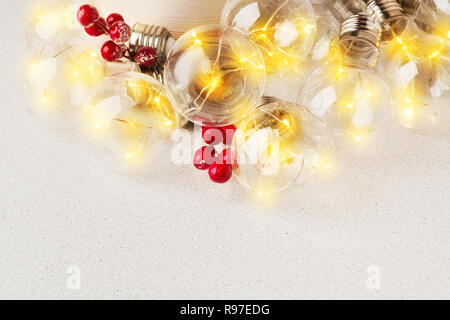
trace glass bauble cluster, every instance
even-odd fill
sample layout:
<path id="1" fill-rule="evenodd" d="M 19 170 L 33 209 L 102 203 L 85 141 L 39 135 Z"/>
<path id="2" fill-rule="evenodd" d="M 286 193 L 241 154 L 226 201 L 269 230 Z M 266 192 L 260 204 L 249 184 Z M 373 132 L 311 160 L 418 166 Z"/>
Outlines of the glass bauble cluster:
<path id="1" fill-rule="evenodd" d="M 320 172 L 332 168 L 336 153 L 358 145 L 377 132 L 391 119 L 408 128 L 427 131 L 450 121 L 450 52 L 449 7 L 444 1 L 428 0 L 227 0 L 218 25 L 199 26 L 175 39 L 168 27 L 139 23 L 128 25 L 120 13 L 100 13 L 94 5 L 63 0 L 48 0 L 34 7 L 27 30 L 27 38 L 31 54 L 26 70 L 31 111 L 40 119 L 54 127 L 79 128 L 95 152 L 119 168 L 143 169 L 153 162 L 170 143 L 172 134 L 190 122 L 201 127 L 202 143 L 188 161 L 198 169 L 207 172 L 211 180 L 221 184 L 235 178 L 254 195 L 264 197 L 276 194 L 294 185 L 302 184 Z M 282 85 L 269 96 L 266 92 L 275 78 Z M 287 97 L 285 88 L 299 92 Z"/>

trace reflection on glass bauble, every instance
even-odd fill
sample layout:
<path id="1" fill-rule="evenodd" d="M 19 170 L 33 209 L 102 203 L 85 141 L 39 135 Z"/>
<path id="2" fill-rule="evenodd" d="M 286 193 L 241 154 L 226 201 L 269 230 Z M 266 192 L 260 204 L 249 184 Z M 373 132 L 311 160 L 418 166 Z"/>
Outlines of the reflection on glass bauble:
<path id="1" fill-rule="evenodd" d="M 310 175 L 310 168 L 318 169 L 324 165 L 332 147 L 325 125 L 312 114 L 301 106 L 272 98 L 265 98 L 263 105 L 259 107 L 246 119 L 239 124 L 234 139 L 234 147 L 238 156 L 238 166 L 234 169 L 240 182 L 253 193 L 257 196 L 269 196 L 284 190 L 297 181 L 304 179 L 305 167 Z"/>
<path id="2" fill-rule="evenodd" d="M 28 104 L 33 114 L 39 119 L 52 128 L 63 129 L 71 128 L 76 124 L 78 117 L 80 104 L 84 102 L 90 94 L 90 90 L 106 76 L 106 66 L 104 62 L 93 49 L 84 45 L 73 45 L 63 48 L 56 47 L 52 45 L 46 45 L 40 50 L 29 57 L 25 71 L 29 86 L 29 90 L 28 95 L 30 100 Z"/>
<path id="3" fill-rule="evenodd" d="M 259 47 L 264 57 L 268 73 L 292 72 L 301 67 L 312 48 L 316 37 L 317 26 L 313 8 L 309 0 L 229 0 L 225 5 L 222 16 L 222 25 L 233 28 L 246 35 Z"/>
<path id="4" fill-rule="evenodd" d="M 178 116 L 162 85 L 151 77 L 141 73 L 129 72 L 116 75 L 106 79 L 95 89 L 94 93 L 84 106 L 84 129 L 91 146 L 100 156 L 109 160 L 116 167 L 128 169 L 140 169 L 149 165 L 158 153 L 155 147 L 155 141 L 167 141 L 173 131 L 184 124 L 185 120 Z"/>
<path id="5" fill-rule="evenodd" d="M 243 35 L 231 29 L 222 29 L 217 26 L 208 26 L 194 29 L 180 38 L 168 54 L 164 75 L 164 81 L 179 113 L 188 119 L 200 125 L 206 123 L 210 125 L 225 126 L 239 121 L 255 108 L 257 103 L 262 96 L 265 85 L 265 69 L 263 59 L 258 49 Z"/>

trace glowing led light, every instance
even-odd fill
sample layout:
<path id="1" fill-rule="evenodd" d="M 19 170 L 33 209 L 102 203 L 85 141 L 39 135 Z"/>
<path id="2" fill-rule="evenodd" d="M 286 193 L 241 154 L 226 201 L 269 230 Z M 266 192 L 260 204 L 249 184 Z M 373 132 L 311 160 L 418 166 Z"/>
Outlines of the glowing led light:
<path id="1" fill-rule="evenodd" d="M 344 73 L 344 69 L 341 67 L 339 67 L 337 71 L 336 78 L 339 79 L 342 75 Z"/>
<path id="2" fill-rule="evenodd" d="M 47 102 L 48 100 L 48 95 L 46 91 L 44 89 L 44 91 L 41 96 L 41 101 L 43 102 Z"/>
<path id="3" fill-rule="evenodd" d="M 36 14 L 36 18 L 38 21 L 41 20 L 44 15 L 42 8 L 39 8 Z"/>
<path id="4" fill-rule="evenodd" d="M 308 24 L 307 24 L 304 29 L 305 32 L 309 34 L 311 34 L 316 27 L 314 25 Z"/>
<path id="5" fill-rule="evenodd" d="M 262 191 L 258 191 L 257 193 L 256 191 L 256 195 L 261 198 L 264 198 L 272 196 L 273 195 L 269 192 Z"/>
<path id="6" fill-rule="evenodd" d="M 288 119 L 286 119 L 282 121 L 284 125 L 288 127 L 289 128 L 290 127 L 290 123 Z"/>
<path id="7" fill-rule="evenodd" d="M 435 51 L 429 55 L 429 58 L 432 59 L 438 56 L 439 56 L 440 53 L 441 52 L 437 50 Z"/>
<path id="8" fill-rule="evenodd" d="M 326 161 L 323 161 L 322 163 L 322 167 L 323 169 L 327 169 L 328 170 L 332 168 L 332 164 Z"/>
<path id="9" fill-rule="evenodd" d="M 404 110 L 403 114 L 406 118 L 410 119 L 414 117 L 415 116 L 415 112 L 414 108 L 410 107 L 412 108 L 408 108 Z"/>

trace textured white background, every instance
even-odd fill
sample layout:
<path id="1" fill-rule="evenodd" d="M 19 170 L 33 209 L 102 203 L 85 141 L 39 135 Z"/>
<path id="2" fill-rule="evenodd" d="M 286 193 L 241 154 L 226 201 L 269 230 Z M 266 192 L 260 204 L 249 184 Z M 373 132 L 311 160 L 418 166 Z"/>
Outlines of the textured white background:
<path id="1" fill-rule="evenodd" d="M 2 36 L 0 56 L 0 102 L 0 298 L 255 298 L 450 298 L 450 131 L 424 135 L 393 126 L 387 127 L 371 149 L 346 156 L 335 170 L 332 178 L 288 191 L 274 206 L 266 207 L 252 203 L 236 181 L 223 186 L 216 186 L 191 166 L 173 166 L 164 159 L 153 171 L 137 177 L 116 173 L 99 161 L 72 135 L 56 134 L 46 130 L 30 116 L 24 104 L 18 82 L 18 56 L 24 52 L 20 12 L 27 0 L 2 0 L 0 4 L 0 32 Z M 73 291 L 66 287 L 68 265 L 81 267 L 81 289 Z M 366 285 L 370 265 L 380 266 L 381 288 L 372 292 Z"/>

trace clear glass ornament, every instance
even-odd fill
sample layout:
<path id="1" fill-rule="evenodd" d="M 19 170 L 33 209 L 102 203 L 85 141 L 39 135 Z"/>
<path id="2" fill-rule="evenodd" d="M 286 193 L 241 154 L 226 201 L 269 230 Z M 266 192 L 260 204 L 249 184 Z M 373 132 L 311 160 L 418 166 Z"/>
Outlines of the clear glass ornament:
<path id="1" fill-rule="evenodd" d="M 88 97 L 92 88 L 106 77 L 106 65 L 103 59 L 92 49 L 88 46 L 82 45 L 72 45 L 61 49 L 52 45 L 46 45 L 39 51 L 29 57 L 26 66 L 25 72 L 28 83 L 29 108 L 36 117 L 47 125 L 55 129 L 69 129 L 74 127 L 78 123 L 79 117 L 79 107 Z"/>
<path id="2" fill-rule="evenodd" d="M 150 76 L 135 72 L 127 72 L 115 75 L 106 79 L 98 85 L 91 97 L 83 106 L 83 128 L 89 143 L 97 154 L 104 159 L 112 163 L 114 167 L 126 169 L 141 169 L 151 164 L 155 157 L 161 150 L 158 146 L 157 141 L 166 142 L 172 132 L 187 122 L 176 113 L 163 85 Z"/>
<path id="3" fill-rule="evenodd" d="M 302 105 L 327 124 L 328 128 L 337 136 L 347 137 L 353 141 L 360 142 L 365 136 L 374 131 L 385 123 L 391 114 L 391 97 L 389 89 L 384 80 L 375 73 L 373 68 L 378 60 L 379 53 L 378 49 L 380 32 L 380 26 L 369 19 L 367 15 L 361 14 L 352 17 L 344 22 L 341 28 L 337 51 L 331 56 L 328 62 L 311 73 L 301 87 L 298 96 L 297 102 Z"/>
<path id="4" fill-rule="evenodd" d="M 339 34 L 340 22 L 339 20 L 330 9 L 331 7 L 329 1 L 325 0 L 313 0 L 312 3 L 317 19 L 317 33 L 314 45 L 309 57 L 310 59 L 310 65 L 305 69 L 305 74 L 309 73 L 319 65 L 323 64 L 326 60 L 330 51 L 334 45 L 335 41 Z"/>
<path id="5" fill-rule="evenodd" d="M 70 1 L 68 0 L 44 0 L 32 5 L 29 11 L 28 21 L 26 31 L 26 38 L 28 47 L 37 50 L 41 49 L 44 45 L 50 45 L 62 47 L 68 45 L 75 38 L 83 37 L 85 41 L 90 41 L 94 43 L 96 39 L 90 38 L 84 34 L 82 26 L 78 23 L 76 15 L 79 7 L 85 1 L 77 0 Z"/>
<path id="6" fill-rule="evenodd" d="M 450 84 L 450 55 L 450 42 L 443 38 L 427 34 L 417 27 L 413 19 L 407 16 L 398 3 L 392 0 L 371 0 L 368 5 L 373 17 L 379 20 L 383 26 L 384 42 L 382 48 L 382 65 L 386 75 L 389 80 L 393 95 L 395 106 L 394 110 L 399 123 L 410 128 L 426 128 L 430 129 L 437 124 L 447 119 L 448 108 L 445 99 L 449 96 Z"/>
<path id="7" fill-rule="evenodd" d="M 305 63 L 305 59 L 310 53 L 315 41 L 317 29 L 316 20 L 312 6 L 309 0 L 229 0 L 225 5 L 222 16 L 222 25 L 233 28 L 248 36 L 260 49 L 264 57 L 268 73 L 279 73 L 296 71 L 300 72 Z"/>
<path id="8" fill-rule="evenodd" d="M 310 56 L 310 72 L 315 69 L 319 65 L 325 63 L 328 58 L 330 51 L 334 51 L 339 34 L 340 27 L 342 23 L 353 15 L 366 11 L 366 6 L 364 2 L 360 0 L 311 0 L 317 19 L 317 32 L 316 41 Z"/>
<path id="9" fill-rule="evenodd" d="M 298 97 L 298 103 L 302 103 L 313 113 L 325 122 L 335 135 L 348 137 L 358 143 L 366 136 L 384 124 L 387 120 L 391 112 L 391 99 L 389 89 L 383 79 L 377 75 L 373 71 L 333 64 L 328 64 L 313 72 L 301 88 Z"/>
<path id="10" fill-rule="evenodd" d="M 320 170 L 328 165 L 328 159 L 332 146 L 325 125 L 312 114 L 301 106 L 269 97 L 264 97 L 262 105 L 255 110 L 250 116 L 242 121 L 237 127 L 233 143 L 235 149 L 237 153 L 239 165 L 235 167 L 235 173 L 241 184 L 252 192 L 255 196 L 262 197 L 271 196 L 286 189 L 297 181 L 309 178 L 312 170 Z M 304 173 L 309 177 L 303 177 Z"/>
<path id="11" fill-rule="evenodd" d="M 207 26 L 197 28 L 187 33 L 178 40 L 168 54 L 164 75 L 164 81 L 179 113 L 189 120 L 201 125 L 206 122 L 210 125 L 225 126 L 239 121 L 255 108 L 263 93 L 266 80 L 264 62 L 258 48 L 243 35 L 229 28 L 222 29 L 217 26 Z"/>
<path id="12" fill-rule="evenodd" d="M 420 28 L 426 32 L 450 40 L 450 2 L 447 0 L 399 0 L 399 2 L 406 13 L 411 16 Z"/>
<path id="13" fill-rule="evenodd" d="M 449 42 L 439 37 L 429 36 L 411 41 L 404 35 L 395 42 L 388 44 L 385 50 L 386 56 L 385 69 L 389 79 L 393 94 L 395 106 L 395 115 L 400 124 L 408 128 L 432 130 L 440 124 L 450 122 L 450 107 L 449 103 L 450 93 L 450 47 Z"/>

